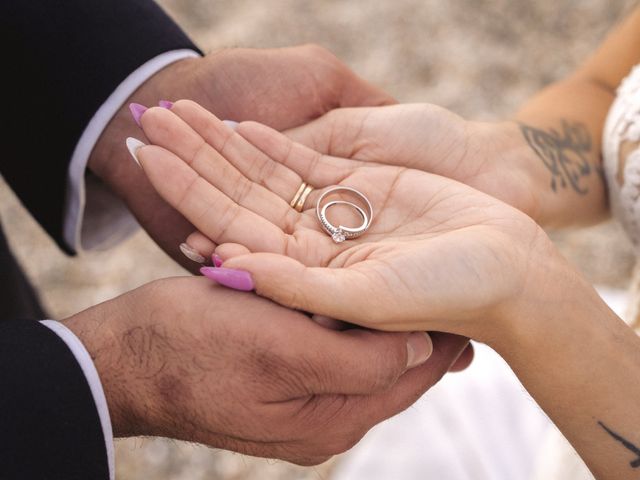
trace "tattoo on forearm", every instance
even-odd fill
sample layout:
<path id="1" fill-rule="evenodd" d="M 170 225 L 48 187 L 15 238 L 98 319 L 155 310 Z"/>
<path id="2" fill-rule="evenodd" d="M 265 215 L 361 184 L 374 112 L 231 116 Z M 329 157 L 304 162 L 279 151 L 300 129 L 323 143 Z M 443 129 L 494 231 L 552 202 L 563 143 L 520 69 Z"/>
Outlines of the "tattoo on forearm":
<path id="1" fill-rule="evenodd" d="M 633 453 L 638 458 L 636 458 L 630 462 L 630 466 L 635 469 L 640 467 L 640 448 L 639 448 L 631 442 L 627 440 L 620 435 L 609 428 L 604 424 L 600 421 L 597 423 L 612 437 L 617 441 L 621 443 L 624 447 Z"/>
<path id="2" fill-rule="evenodd" d="M 523 136 L 529 145 L 543 162 L 552 175 L 550 187 L 554 192 L 569 187 L 579 194 L 584 195 L 588 193 L 588 189 L 581 180 L 590 175 L 595 170 L 589 163 L 588 158 L 592 150 L 592 143 L 590 135 L 586 127 L 580 123 L 569 123 L 563 119 L 561 131 L 555 129 L 543 130 L 524 124 L 520 125 Z"/>

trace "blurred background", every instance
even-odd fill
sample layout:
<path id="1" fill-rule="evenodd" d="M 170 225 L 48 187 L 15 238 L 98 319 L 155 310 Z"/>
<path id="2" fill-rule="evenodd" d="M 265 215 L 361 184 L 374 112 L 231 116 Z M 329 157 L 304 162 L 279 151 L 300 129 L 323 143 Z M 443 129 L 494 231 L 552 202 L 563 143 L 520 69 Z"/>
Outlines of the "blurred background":
<path id="1" fill-rule="evenodd" d="M 524 100 L 545 85 L 567 74 L 601 41 L 609 28 L 637 2 L 628 0 L 282 0 L 163 0 L 159 1 L 206 52 L 229 47 L 277 47 L 311 42 L 326 46 L 361 75 L 387 90 L 402 102 L 433 102 L 469 118 L 489 120 L 507 118 Z M 5 184 L 0 182 L 0 210 L 11 246 L 35 284 L 40 288 L 45 305 L 57 320 L 155 278 L 187 274 L 169 260 L 141 231 L 110 252 L 90 253 L 78 258 L 66 258 L 21 207 Z M 280 462 L 263 460 L 162 439 L 129 439 L 116 442 L 117 479 L 121 480 L 218 479 L 226 480 L 329 479 L 341 457 L 316 468 L 303 469 Z M 626 289 L 635 258 L 616 224 L 607 223 L 589 229 L 551 234 L 565 254 L 597 285 L 622 290 Z"/>

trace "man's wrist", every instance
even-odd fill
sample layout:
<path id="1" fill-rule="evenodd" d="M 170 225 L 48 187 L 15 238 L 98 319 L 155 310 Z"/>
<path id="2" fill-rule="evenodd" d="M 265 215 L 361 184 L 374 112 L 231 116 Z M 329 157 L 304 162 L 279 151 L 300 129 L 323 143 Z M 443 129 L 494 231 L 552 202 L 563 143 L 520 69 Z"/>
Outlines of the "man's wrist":
<path id="1" fill-rule="evenodd" d="M 109 122 L 98 140 L 89 157 L 88 166 L 91 171 L 113 188 L 117 189 L 123 179 L 130 177 L 131 170 L 125 148 L 123 147 L 125 139 L 129 136 L 140 137 L 142 133 L 133 120 L 129 111 L 128 105 L 133 102 L 145 105 L 157 105 L 160 100 L 175 100 L 181 98 L 189 98 L 194 96 L 198 79 L 198 71 L 204 58 L 186 58 L 169 64 L 146 80 L 127 100 L 119 109 Z"/>
<path id="2" fill-rule="evenodd" d="M 131 314 L 130 310 L 119 305 L 119 300 L 125 297 L 118 297 L 78 313 L 62 321 L 63 325 L 71 331 L 82 343 L 92 359 L 101 381 L 111 420 L 113 435 L 117 437 L 136 431 L 136 426 L 139 422 L 133 409 L 131 399 L 133 392 L 127 392 L 127 375 L 122 367 L 124 356 L 120 351 L 124 340 L 119 334 L 123 321 L 123 317 Z"/>

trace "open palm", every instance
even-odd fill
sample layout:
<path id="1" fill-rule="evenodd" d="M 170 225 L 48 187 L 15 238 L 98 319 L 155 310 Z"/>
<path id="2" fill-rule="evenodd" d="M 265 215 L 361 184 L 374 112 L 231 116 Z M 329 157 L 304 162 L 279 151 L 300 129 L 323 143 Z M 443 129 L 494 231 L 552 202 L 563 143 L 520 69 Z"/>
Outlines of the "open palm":
<path id="1" fill-rule="evenodd" d="M 250 271 L 258 293 L 284 305 L 380 329 L 397 330 L 433 329 L 478 337 L 483 336 L 476 320 L 490 316 L 493 310 L 522 289 L 531 248 L 536 245 L 540 230 L 527 216 L 493 198 L 450 179 L 411 169 L 321 155 L 256 122 L 241 124 L 234 133 L 207 111 L 190 101 L 177 102 L 171 110 L 151 109 L 141 118 L 145 134 L 155 145 L 139 149 L 138 157 L 154 187 L 172 205 L 219 246 L 226 267 Z M 321 229 L 314 208 L 323 188 L 335 185 L 349 186 L 363 192 L 372 203 L 376 216 L 365 236 L 337 244 Z M 300 214 L 289 206 L 289 202 L 303 180 L 316 187 Z"/>

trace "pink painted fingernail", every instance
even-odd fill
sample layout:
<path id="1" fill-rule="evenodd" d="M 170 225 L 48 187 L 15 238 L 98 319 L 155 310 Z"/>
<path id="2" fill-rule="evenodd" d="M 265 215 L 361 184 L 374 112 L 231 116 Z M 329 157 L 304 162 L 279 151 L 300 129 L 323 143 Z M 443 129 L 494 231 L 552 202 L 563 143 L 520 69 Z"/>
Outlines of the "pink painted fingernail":
<path id="1" fill-rule="evenodd" d="M 212 261 L 214 266 L 217 267 L 221 267 L 223 263 L 223 262 L 222 258 L 218 255 L 217 254 L 213 254 L 212 257 Z"/>
<path id="2" fill-rule="evenodd" d="M 138 126 L 141 126 L 140 119 L 141 117 L 147 109 L 145 106 L 137 103 L 131 103 L 129 106 L 130 111 L 135 121 Z"/>
<path id="3" fill-rule="evenodd" d="M 173 102 L 165 100 L 161 100 L 158 105 L 163 108 L 167 109 L 171 109 L 173 105 Z"/>
<path id="4" fill-rule="evenodd" d="M 255 286 L 252 278 L 249 272 L 245 271 L 221 267 L 201 267 L 200 272 L 206 277 L 224 286 L 241 291 L 252 291 Z"/>

